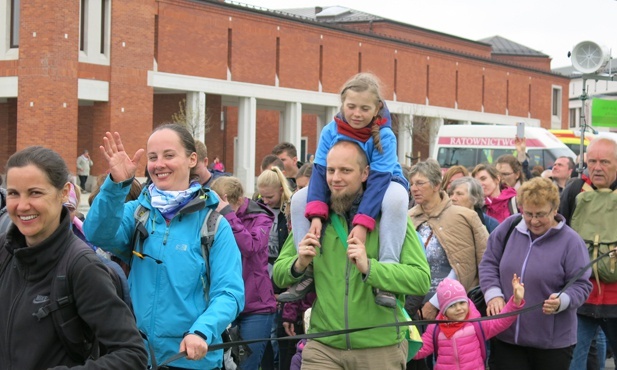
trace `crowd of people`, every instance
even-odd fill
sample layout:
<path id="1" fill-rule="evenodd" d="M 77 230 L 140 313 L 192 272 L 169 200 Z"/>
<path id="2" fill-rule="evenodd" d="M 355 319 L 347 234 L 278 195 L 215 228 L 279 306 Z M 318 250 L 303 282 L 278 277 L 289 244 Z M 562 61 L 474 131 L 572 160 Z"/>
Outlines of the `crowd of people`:
<path id="1" fill-rule="evenodd" d="M 611 224 L 617 204 L 617 142 L 597 137 L 588 146 L 586 173 L 575 179 L 573 158 L 557 157 L 551 170 L 530 169 L 524 138 L 516 138 L 513 152 L 471 168 L 453 166 L 444 172 L 432 158 L 408 167 L 399 165 L 390 112 L 380 94 L 380 83 L 373 74 L 361 73 L 350 78 L 340 90 L 341 110 L 323 130 L 315 154 L 303 165 L 293 143 L 280 143 L 263 159 L 255 189 L 244 189 L 241 180 L 229 174 L 217 156 L 210 164 L 205 143 L 195 140 L 183 126 L 168 123 L 155 128 L 143 149 L 127 154 L 120 133 L 106 133 L 99 148 L 108 172 L 92 182 L 88 216 L 78 213 L 79 198 L 85 191 L 92 161 L 87 151 L 78 158 L 79 184 L 73 179 L 64 160 L 53 150 L 36 146 L 13 153 L 6 166 L 6 192 L 0 222 L 0 272 L 0 333 L 0 369 L 70 368 L 80 366 L 87 369 L 145 369 L 182 354 L 167 366 L 171 369 L 364 369 L 573 369 L 602 369 L 608 347 L 617 350 L 617 278 L 610 273 L 610 262 L 588 269 L 590 260 L 607 252 L 617 238 Z M 405 329 L 389 325 L 409 318 L 441 321 L 421 328 L 422 346 L 417 353 L 408 346 Z M 248 344 L 242 356 L 209 348 L 222 342 L 231 328 L 244 340 L 265 339 Z M 277 341 L 280 337 L 372 326 L 376 328 L 299 341 Z M 82 345 L 76 353 L 57 310 L 80 336 Z M 479 288 L 483 294 L 487 312 L 481 312 L 468 295 Z M 67 305 L 56 299 L 59 278 L 67 281 Z M 146 157 L 146 183 L 135 179 L 142 157 Z M 536 305 L 542 306 L 519 316 L 515 311 Z M 486 321 L 469 322 L 486 314 Z"/>

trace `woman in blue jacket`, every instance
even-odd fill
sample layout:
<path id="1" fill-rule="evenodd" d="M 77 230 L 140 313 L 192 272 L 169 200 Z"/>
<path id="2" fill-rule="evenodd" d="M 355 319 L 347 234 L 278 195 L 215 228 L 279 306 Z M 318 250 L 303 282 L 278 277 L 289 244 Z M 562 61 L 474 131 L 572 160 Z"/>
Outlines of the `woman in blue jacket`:
<path id="1" fill-rule="evenodd" d="M 132 265 L 129 280 L 130 292 L 139 329 L 145 333 L 159 363 L 180 352 L 186 351 L 186 357 L 171 364 L 184 369 L 210 369 L 222 366 L 222 350 L 209 352 L 207 346 L 222 342 L 221 334 L 244 308 L 244 291 L 240 254 L 228 221 L 221 220 L 208 255 L 208 261 L 204 260 L 201 243 L 201 230 L 209 210 L 216 208 L 219 198 L 193 178 L 193 170 L 197 162 L 195 143 L 189 132 L 182 126 L 171 124 L 157 127 L 147 142 L 147 169 L 152 181 L 135 201 L 124 203 L 144 149 L 139 149 L 131 159 L 125 151 L 119 133 L 106 133 L 101 151 L 109 164 L 110 175 L 101 187 L 99 195 L 95 198 L 84 226 L 85 234 L 93 244 L 105 246 L 111 252 Z M 149 214 L 144 226 L 148 234 L 138 251 L 134 250 L 132 238 L 136 228 L 135 211 L 139 206 Z"/>

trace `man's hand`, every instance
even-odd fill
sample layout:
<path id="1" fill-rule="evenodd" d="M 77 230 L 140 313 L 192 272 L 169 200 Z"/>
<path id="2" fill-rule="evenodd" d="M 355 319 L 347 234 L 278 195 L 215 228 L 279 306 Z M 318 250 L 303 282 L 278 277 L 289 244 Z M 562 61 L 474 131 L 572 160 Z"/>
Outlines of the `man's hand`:
<path id="1" fill-rule="evenodd" d="M 179 352 L 184 352 L 185 350 L 187 354 L 186 358 L 190 360 L 199 360 L 205 357 L 208 351 L 208 346 L 206 342 L 203 338 L 198 335 L 194 334 L 189 334 L 185 336 L 180 344 Z"/>
<path id="2" fill-rule="evenodd" d="M 429 302 L 426 302 L 422 308 L 421 310 L 422 314 L 422 318 L 425 320 L 433 320 L 437 317 L 438 309 Z"/>
<path id="3" fill-rule="evenodd" d="M 316 247 L 320 247 L 319 239 L 316 235 L 308 232 L 300 242 L 298 249 L 298 258 L 294 264 L 294 268 L 297 273 L 303 273 L 316 255 Z"/>
<path id="4" fill-rule="evenodd" d="M 294 323 L 288 322 L 283 322 L 283 326 L 287 335 L 290 336 L 294 336 L 296 335 L 295 330 Z"/>
<path id="5" fill-rule="evenodd" d="M 491 316 L 499 314 L 503 309 L 505 305 L 505 301 L 504 301 L 503 297 L 496 297 L 492 299 L 487 303 L 487 316 Z"/>
<path id="6" fill-rule="evenodd" d="M 366 275 L 369 271 L 369 265 L 365 247 L 364 243 L 356 237 L 347 239 L 348 244 L 347 255 L 350 260 L 354 263 L 360 272 Z"/>

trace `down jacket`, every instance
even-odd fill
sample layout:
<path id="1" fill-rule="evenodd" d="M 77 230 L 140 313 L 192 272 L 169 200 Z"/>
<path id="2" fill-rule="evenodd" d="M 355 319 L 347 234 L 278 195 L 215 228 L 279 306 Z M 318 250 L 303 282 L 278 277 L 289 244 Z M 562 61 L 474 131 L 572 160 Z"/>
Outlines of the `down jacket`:
<path id="1" fill-rule="evenodd" d="M 481 348 L 475 331 L 476 329 L 472 323 L 467 323 L 462 327 L 449 338 L 447 338 L 443 331 L 439 332 L 437 337 L 438 345 L 437 361 L 434 367 L 435 370 L 477 370 L 485 368 L 481 354 Z M 487 340 L 495 336 L 512 325 L 515 321 L 517 316 L 510 316 L 497 319 L 482 321 L 481 327 Z M 434 353 L 434 345 L 433 338 L 435 329 L 437 324 L 430 324 L 422 336 L 423 345 L 420 350 L 413 359 L 422 359 Z M 516 305 L 511 297 L 501 313 L 506 313 L 521 309 L 525 304 L 524 300 L 520 305 Z M 472 302 L 468 298 L 469 306 L 469 310 L 468 319 L 477 318 L 481 316 Z M 440 312 L 436 319 L 439 320 L 448 320 Z"/>

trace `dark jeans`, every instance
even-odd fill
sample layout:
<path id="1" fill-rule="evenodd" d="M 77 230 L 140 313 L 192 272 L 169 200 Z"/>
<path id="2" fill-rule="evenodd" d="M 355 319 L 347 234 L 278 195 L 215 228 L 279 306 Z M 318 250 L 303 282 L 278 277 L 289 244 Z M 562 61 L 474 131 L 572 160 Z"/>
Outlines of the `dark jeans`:
<path id="1" fill-rule="evenodd" d="M 543 349 L 514 345 L 503 342 L 497 339 L 491 339 L 491 351 L 489 361 L 489 368 L 492 370 L 519 370 L 523 369 L 530 370 L 565 370 L 569 369 L 573 354 L 574 346 L 555 349 Z"/>
<path id="2" fill-rule="evenodd" d="M 82 191 L 86 191 L 86 183 L 88 178 L 87 174 L 86 176 L 78 175 L 80 182 L 80 187 Z"/>

